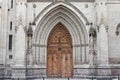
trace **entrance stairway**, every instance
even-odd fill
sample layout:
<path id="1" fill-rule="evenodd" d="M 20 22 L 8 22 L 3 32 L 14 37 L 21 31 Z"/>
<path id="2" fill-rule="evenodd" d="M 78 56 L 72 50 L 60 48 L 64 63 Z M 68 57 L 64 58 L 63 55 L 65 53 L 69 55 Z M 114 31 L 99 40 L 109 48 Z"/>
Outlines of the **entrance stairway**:
<path id="1" fill-rule="evenodd" d="M 73 79 L 61 78 L 48 78 L 46 79 L 34 79 L 37 80 L 93 80 L 91 79 Z M 95 80 L 97 79 L 92 79 Z"/>

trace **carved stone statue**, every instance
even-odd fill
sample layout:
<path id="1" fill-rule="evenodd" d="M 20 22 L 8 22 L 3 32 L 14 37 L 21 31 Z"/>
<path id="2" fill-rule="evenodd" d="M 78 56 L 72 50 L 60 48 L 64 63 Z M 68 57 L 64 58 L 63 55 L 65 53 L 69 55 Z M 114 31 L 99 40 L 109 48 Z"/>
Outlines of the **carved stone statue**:
<path id="1" fill-rule="evenodd" d="M 95 65 L 96 63 L 95 64 L 96 55 L 95 48 L 96 38 L 96 34 L 95 29 L 91 27 L 90 29 L 89 36 L 89 64 L 91 65 Z"/>
<path id="2" fill-rule="evenodd" d="M 33 32 L 31 22 L 27 32 L 27 49 L 28 47 L 27 51 L 28 49 L 27 53 L 26 57 L 27 55 L 27 61 L 28 63 L 26 64 L 31 65 L 33 64 L 33 60 L 32 47 L 32 40 Z"/>
<path id="3" fill-rule="evenodd" d="M 95 40 L 92 34 L 90 34 L 91 36 L 89 38 L 89 44 L 90 50 L 94 50 L 94 46 Z"/>

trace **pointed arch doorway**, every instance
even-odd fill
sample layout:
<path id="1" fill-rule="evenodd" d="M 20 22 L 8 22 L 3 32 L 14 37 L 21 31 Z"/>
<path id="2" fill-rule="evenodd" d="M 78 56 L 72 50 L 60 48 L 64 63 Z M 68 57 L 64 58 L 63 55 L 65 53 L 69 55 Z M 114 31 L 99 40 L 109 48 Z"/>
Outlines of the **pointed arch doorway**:
<path id="1" fill-rule="evenodd" d="M 47 77 L 72 77 L 73 71 L 73 64 L 72 49 L 72 39 L 70 34 L 66 27 L 61 23 L 58 23 L 52 30 L 49 35 L 48 39 L 47 48 Z"/>

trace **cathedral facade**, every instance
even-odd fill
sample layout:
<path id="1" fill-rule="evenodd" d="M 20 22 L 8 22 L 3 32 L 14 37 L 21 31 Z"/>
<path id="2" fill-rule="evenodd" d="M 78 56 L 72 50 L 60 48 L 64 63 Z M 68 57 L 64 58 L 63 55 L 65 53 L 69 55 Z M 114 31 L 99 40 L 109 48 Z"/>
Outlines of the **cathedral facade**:
<path id="1" fill-rule="evenodd" d="M 0 62 L 1 70 L 0 74 L 1 74 L 7 72 L 11 71 L 10 76 L 14 78 L 14 77 L 19 78 L 24 78 L 28 75 L 33 75 L 41 77 L 41 76 L 48 77 L 63 77 L 61 78 L 70 77 L 77 77 L 83 75 L 116 75 L 120 74 L 120 33 L 120 8 L 119 10 L 120 4 L 120 0 L 1 0 L 0 3 Z"/>

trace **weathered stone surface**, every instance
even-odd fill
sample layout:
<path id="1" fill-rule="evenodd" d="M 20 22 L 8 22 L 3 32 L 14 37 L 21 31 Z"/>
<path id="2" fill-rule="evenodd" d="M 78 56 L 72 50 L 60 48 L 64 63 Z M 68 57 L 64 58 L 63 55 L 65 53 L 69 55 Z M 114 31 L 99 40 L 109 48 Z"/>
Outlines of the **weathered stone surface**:
<path id="1" fill-rule="evenodd" d="M 26 78 L 26 75 L 25 77 L 26 73 L 26 68 L 23 66 L 15 65 L 17 66 L 12 67 L 12 78 Z"/>
<path id="2" fill-rule="evenodd" d="M 67 55 L 70 57 L 65 58 L 69 50 L 67 52 L 67 49 L 63 47 L 62 49 L 64 50 L 61 54 L 65 53 L 62 58 L 66 59 L 66 60 L 70 59 L 68 62 L 62 59 L 64 61 L 60 62 L 59 61 L 59 60 L 61 56 L 60 55 L 53 57 L 57 60 L 53 61 L 56 62 L 53 71 L 57 71 L 60 70 L 59 67 L 62 67 L 63 71 L 67 72 L 67 68 L 73 70 L 73 74 L 75 74 L 84 75 L 82 74 L 89 75 L 89 72 L 90 74 L 89 68 L 93 68 L 89 66 L 89 63 L 93 63 L 89 53 L 90 48 L 89 33 L 91 27 L 95 28 L 96 34 L 96 40 L 92 42 L 95 44 L 93 45 L 96 53 L 95 66 L 94 68 L 110 68 L 109 70 L 104 70 L 99 69 L 97 70 L 97 74 L 104 75 L 116 75 L 120 73 L 120 71 L 116 69 L 120 66 L 120 62 L 119 58 L 120 54 L 120 34 L 116 35 L 117 27 L 119 23 L 120 25 L 120 1 L 118 0 L 15 0 L 0 0 L 0 62 L 3 66 L 3 68 L 0 68 L 0 74 L 3 75 L 2 73 L 7 74 L 5 75 L 11 76 L 15 78 L 25 78 L 25 72 L 26 74 L 25 68 L 27 60 L 26 54 L 28 49 L 29 44 L 31 49 L 30 52 L 33 55 L 30 55 L 28 62 L 31 62 L 30 66 L 34 66 L 37 65 L 38 67 L 34 69 L 31 69 L 35 67 L 31 67 L 28 71 L 30 76 L 35 75 L 33 76 L 42 77 L 47 77 L 47 68 L 48 70 L 47 64 L 50 68 L 51 67 L 52 61 L 49 60 L 53 58 L 47 59 L 52 55 L 48 56 L 47 57 L 48 53 L 52 50 L 55 54 L 53 47 L 49 52 L 48 47 L 48 38 L 50 34 L 50 33 L 56 24 L 61 23 L 65 26 L 71 36 L 71 51 L 72 55 Z M 29 23 L 33 23 L 31 25 L 31 29 L 33 30 L 33 34 L 30 43 L 28 44 L 28 40 L 26 32 L 28 29 Z M 63 45 L 67 46 L 66 45 L 65 43 L 69 43 L 70 37 L 69 39 L 69 35 L 65 33 L 66 34 L 61 36 L 63 37 L 62 41 Z M 12 49 L 9 49 L 10 44 L 9 43 L 9 35 L 13 35 L 12 42 Z M 58 36 L 54 36 L 51 40 L 56 42 L 55 45 L 57 44 Z M 61 46 L 57 46 L 55 49 L 61 50 Z M 12 69 L 11 65 L 12 66 L 16 66 L 14 65 L 19 65 L 18 66 Z M 86 68 L 86 64 L 88 69 L 78 69 L 81 68 Z M 5 65 L 10 65 L 10 66 L 6 68 Z M 61 30 L 62 33 L 65 30 Z M 62 66 L 58 65 L 62 63 Z M 22 69 L 20 65 L 23 65 Z M 67 38 L 64 38 L 65 36 L 66 35 Z M 83 67 L 80 66 L 82 65 Z M 68 68 L 65 67 L 67 66 Z"/>

